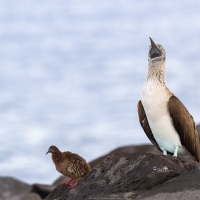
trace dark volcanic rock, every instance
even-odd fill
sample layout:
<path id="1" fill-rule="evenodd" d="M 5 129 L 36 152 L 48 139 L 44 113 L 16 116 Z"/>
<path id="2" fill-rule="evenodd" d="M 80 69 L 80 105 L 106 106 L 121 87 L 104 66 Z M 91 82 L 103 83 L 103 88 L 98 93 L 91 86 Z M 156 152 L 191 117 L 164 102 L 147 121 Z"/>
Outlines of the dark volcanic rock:
<path id="1" fill-rule="evenodd" d="M 41 195 L 39 190 L 37 191 L 35 190 L 36 186 L 32 186 L 28 184 L 22 182 L 13 178 L 7 177 L 0 177 L 0 200 L 42 200 Z M 46 197 L 49 193 L 50 191 L 43 196 Z M 35 191 L 35 192 L 33 191 L 34 189 Z M 43 189 L 44 191 L 44 186 Z M 52 189 L 51 190 L 52 192 Z"/>
<path id="2" fill-rule="evenodd" d="M 116 149 L 115 149 L 107 154 L 100 157 L 90 162 L 90 164 L 92 168 L 94 167 L 107 157 L 110 155 L 114 154 L 115 153 L 121 152 L 128 153 L 148 153 L 161 154 L 161 153 L 154 145 L 148 144 L 144 144 L 142 145 L 130 146 L 126 146 L 120 147 Z"/>
<path id="3" fill-rule="evenodd" d="M 67 186 L 59 185 L 45 200 L 50 200 L 54 199 L 59 200 L 74 200 L 102 198 L 122 199 L 126 198 L 127 199 L 140 198 L 141 194 L 140 191 L 143 190 L 144 191 L 149 190 L 164 183 L 169 180 L 180 175 L 187 171 L 197 168 L 198 163 L 193 161 L 187 161 L 183 158 L 174 158 L 171 156 L 166 156 L 149 153 L 116 153 L 109 156 L 93 168 L 92 172 L 86 176 L 85 180 L 81 181 L 75 188 L 70 190 Z"/>
<path id="4" fill-rule="evenodd" d="M 43 200 L 53 189 L 55 189 L 55 186 L 51 185 L 37 184 L 33 184 L 31 192 L 38 194 Z"/>
<path id="5" fill-rule="evenodd" d="M 163 184 L 159 185 L 151 190 L 144 193 L 141 196 L 142 199 L 150 200 L 153 199 L 155 200 L 166 199 L 166 200 L 171 199 L 191 200 L 196 199 L 194 200 L 200 199 L 200 169 L 198 168 L 182 174 L 179 176 L 172 179 L 168 181 Z"/>
<path id="6" fill-rule="evenodd" d="M 144 144 L 142 145 L 130 146 L 126 146 L 120 147 L 108 153 L 107 154 L 100 157 L 94 160 L 89 163 L 92 169 L 98 164 L 104 160 L 107 157 L 112 154 L 121 152 L 128 153 L 145 153 L 150 152 L 156 154 L 161 154 L 161 152 L 157 150 L 158 149 L 154 146 L 150 144 Z M 66 182 L 70 179 L 61 175 L 53 184 L 53 186 L 57 186 L 61 184 L 62 182 Z"/>
<path id="7" fill-rule="evenodd" d="M 42 200 L 40 196 L 38 194 L 34 193 L 29 193 L 27 194 L 22 198 L 19 200 Z"/>
<path id="8" fill-rule="evenodd" d="M 40 200 L 46 198 L 46 200 L 77 200 L 86 199 L 90 200 L 95 199 L 104 199 L 127 200 L 135 199 L 138 200 L 142 199 L 149 200 L 177 199 L 186 200 L 186 199 L 195 200 L 200 199 L 200 164 L 194 161 L 189 161 L 182 157 L 174 158 L 171 156 L 164 156 L 152 145 L 142 145 L 140 146 L 131 146 L 121 147 L 114 150 L 106 155 L 99 158 L 91 162 L 92 172 L 85 177 L 75 188 L 70 190 L 67 186 L 60 185 L 61 182 L 68 180 L 68 178 L 62 176 L 51 185 L 36 184 L 30 185 L 8 177 L 0 177 L 0 200 Z M 145 152 L 152 152 L 155 154 L 149 153 Z"/>
<path id="9" fill-rule="evenodd" d="M 27 184 L 21 182 L 15 179 L 8 177 L 1 177 L 0 180 L 0 199 L 3 200 L 20 200 L 26 193 L 30 192 L 31 188 L 31 186 Z"/>
<path id="10" fill-rule="evenodd" d="M 54 190 L 56 186 L 60 185 L 60 183 L 69 180 L 67 177 L 62 176 L 56 180 L 52 185 L 37 184 L 29 185 L 12 178 L 6 177 L 0 177 L 0 200 L 25 200 L 25 199 L 29 200 L 34 200 L 43 199 L 50 193 Z M 127 146 L 118 148 L 114 150 L 106 155 L 99 158 L 89 163 L 92 167 L 92 168 L 99 163 L 105 158 L 109 155 L 110 155 L 117 152 L 130 152 L 128 153 L 135 152 L 152 152 L 156 153 L 158 152 L 156 148 L 154 146 L 150 145 L 142 145 L 138 146 Z M 62 189 L 66 190 L 66 186 Z"/>

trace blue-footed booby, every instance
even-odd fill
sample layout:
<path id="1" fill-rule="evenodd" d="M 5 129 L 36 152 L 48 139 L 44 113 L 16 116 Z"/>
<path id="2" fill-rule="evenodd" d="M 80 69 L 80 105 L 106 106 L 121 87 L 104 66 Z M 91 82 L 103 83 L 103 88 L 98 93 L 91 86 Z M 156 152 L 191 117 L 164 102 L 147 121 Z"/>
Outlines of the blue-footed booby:
<path id="1" fill-rule="evenodd" d="M 151 44 L 149 48 L 148 69 L 148 75 L 143 87 L 141 100 L 138 103 L 138 110 L 139 120 L 142 127 L 147 136 L 154 145 L 165 155 L 168 153 L 173 154 L 173 156 L 177 157 L 177 155 L 188 155 L 196 159 L 200 163 L 200 147 L 198 134 L 195 123 L 193 118 L 185 107 L 179 99 L 172 93 L 170 91 L 167 86 L 166 81 L 165 69 L 166 53 L 162 45 L 155 43 L 152 38 L 150 38 Z"/>

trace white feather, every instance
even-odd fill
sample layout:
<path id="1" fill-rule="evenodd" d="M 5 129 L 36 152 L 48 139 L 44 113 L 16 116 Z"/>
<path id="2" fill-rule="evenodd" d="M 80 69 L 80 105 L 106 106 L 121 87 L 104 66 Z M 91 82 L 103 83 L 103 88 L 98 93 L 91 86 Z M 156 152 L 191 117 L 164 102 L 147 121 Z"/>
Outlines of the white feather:
<path id="1" fill-rule="evenodd" d="M 176 146 L 180 146 L 179 153 L 183 154 L 187 153 L 184 151 L 186 151 L 184 147 L 182 147 L 181 143 L 180 138 L 173 125 L 172 119 L 171 118 L 169 114 L 168 107 L 167 105 L 170 97 L 171 97 L 171 93 L 169 91 L 165 86 L 158 84 L 157 84 L 153 81 L 147 81 L 144 85 L 142 95 L 142 99 L 141 99 L 150 127 L 156 141 L 161 149 L 162 150 L 166 150 L 172 153 L 174 153 Z"/>

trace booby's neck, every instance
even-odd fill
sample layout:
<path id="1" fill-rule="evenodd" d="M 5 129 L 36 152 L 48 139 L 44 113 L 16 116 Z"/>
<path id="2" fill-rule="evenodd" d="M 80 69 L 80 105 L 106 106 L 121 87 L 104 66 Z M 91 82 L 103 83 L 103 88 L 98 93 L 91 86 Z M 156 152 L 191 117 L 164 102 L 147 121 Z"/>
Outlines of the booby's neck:
<path id="1" fill-rule="evenodd" d="M 165 62 L 161 64 L 163 65 L 157 66 L 150 66 L 148 67 L 148 71 L 147 82 L 152 82 L 153 84 L 160 85 L 166 87 L 166 83 L 165 68 L 165 63 Z"/>

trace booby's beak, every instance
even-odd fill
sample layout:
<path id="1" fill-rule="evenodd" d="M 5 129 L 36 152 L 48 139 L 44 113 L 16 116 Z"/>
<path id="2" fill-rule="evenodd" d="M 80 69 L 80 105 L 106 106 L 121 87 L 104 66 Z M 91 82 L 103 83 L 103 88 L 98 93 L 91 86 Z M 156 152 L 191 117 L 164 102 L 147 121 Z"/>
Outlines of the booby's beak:
<path id="1" fill-rule="evenodd" d="M 158 47 L 151 37 L 149 37 L 151 42 L 151 44 L 149 54 L 149 58 L 151 59 L 162 56 L 162 52 Z"/>
<path id="2" fill-rule="evenodd" d="M 46 153 L 46 155 L 51 152 L 49 151 Z"/>

